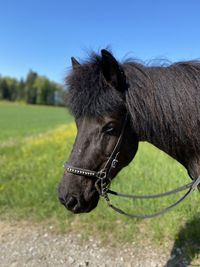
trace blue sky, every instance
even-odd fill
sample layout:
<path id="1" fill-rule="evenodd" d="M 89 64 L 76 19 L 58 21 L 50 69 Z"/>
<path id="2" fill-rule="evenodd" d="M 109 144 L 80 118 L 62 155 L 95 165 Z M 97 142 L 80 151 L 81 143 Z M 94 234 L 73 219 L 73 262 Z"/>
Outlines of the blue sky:
<path id="1" fill-rule="evenodd" d="M 127 0 L 103 0 L 99 1 L 91 0 L 75 0 L 71 1 L 65 0 L 1 0 L 0 5 L 0 74 L 19 78 L 25 76 L 30 68 L 42 75 L 45 75 L 52 80 L 62 83 L 66 74 L 69 69 L 71 64 L 70 57 L 73 56 L 84 59 L 87 55 L 87 51 L 91 49 L 97 51 L 109 45 L 115 56 L 120 60 L 126 56 L 140 59 L 145 61 L 157 58 L 164 58 L 174 61 L 200 58 L 200 1 L 196 0 Z"/>

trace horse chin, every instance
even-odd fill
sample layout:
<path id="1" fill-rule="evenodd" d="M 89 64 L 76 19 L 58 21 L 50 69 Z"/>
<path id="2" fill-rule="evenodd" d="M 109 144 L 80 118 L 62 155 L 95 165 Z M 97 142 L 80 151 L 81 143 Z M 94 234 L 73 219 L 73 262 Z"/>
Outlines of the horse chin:
<path id="1" fill-rule="evenodd" d="M 75 214 L 82 213 L 88 213 L 90 212 L 97 207 L 99 199 L 99 195 L 96 191 L 92 193 L 89 199 L 87 197 L 87 201 L 83 201 L 83 203 L 82 204 L 77 206 L 70 210 Z"/>
<path id="2" fill-rule="evenodd" d="M 97 195 L 97 197 L 90 202 L 88 207 L 87 208 L 84 212 L 89 213 L 90 212 L 97 207 L 99 199 L 99 195 Z"/>

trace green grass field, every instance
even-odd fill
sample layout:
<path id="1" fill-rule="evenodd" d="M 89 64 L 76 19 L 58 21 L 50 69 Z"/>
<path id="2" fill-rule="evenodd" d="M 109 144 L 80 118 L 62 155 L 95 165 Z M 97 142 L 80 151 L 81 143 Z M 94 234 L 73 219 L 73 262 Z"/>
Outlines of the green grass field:
<path id="1" fill-rule="evenodd" d="M 186 239 L 192 236 L 194 242 L 200 239 L 199 227 L 196 221 L 200 214 L 200 196 L 197 191 L 187 200 L 173 211 L 158 218 L 146 220 L 132 220 L 115 213 L 107 207 L 102 199 L 95 210 L 88 214 L 74 215 L 64 209 L 57 200 L 57 186 L 63 173 L 63 163 L 67 160 L 76 134 L 76 130 L 72 118 L 64 108 L 46 107 L 4 103 L 0 103 L 0 219 L 5 220 L 27 220 L 54 225 L 56 230 L 73 231 L 79 231 L 85 238 L 90 234 L 98 234 L 106 241 L 131 241 L 139 239 L 147 239 L 162 243 L 168 240 L 176 240 L 181 242 L 183 238 L 182 229 L 187 228 L 184 234 Z M 163 192 L 190 182 L 186 172 L 182 166 L 165 154 L 146 142 L 139 145 L 139 151 L 133 162 L 119 174 L 113 182 L 112 189 L 122 192 L 142 194 Z M 152 213 L 173 202 L 182 194 L 176 196 L 164 198 L 160 200 L 132 201 L 112 197 L 112 202 L 129 212 L 140 213 Z"/>
<path id="2" fill-rule="evenodd" d="M 38 109 L 38 106 L 21 104 L 21 105 L 13 103 L 5 102 L 0 102 L 0 125 L 1 129 L 0 136 L 0 140 L 5 140 L 11 138 L 17 139 L 19 137 L 24 137 L 29 135 L 34 134 L 40 133 L 44 131 L 49 130 L 61 124 L 67 123 L 72 120 L 72 117 L 67 113 L 66 109 L 62 108 L 56 108 L 49 106 L 40 106 Z"/>

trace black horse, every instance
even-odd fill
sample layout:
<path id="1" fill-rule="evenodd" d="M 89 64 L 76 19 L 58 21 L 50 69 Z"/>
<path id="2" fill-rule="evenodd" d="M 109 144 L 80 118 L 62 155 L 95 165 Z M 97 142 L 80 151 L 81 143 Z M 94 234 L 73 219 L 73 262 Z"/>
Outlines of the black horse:
<path id="1" fill-rule="evenodd" d="M 137 151 L 139 141 L 148 141 L 171 156 L 182 164 L 187 170 L 192 180 L 200 176 L 200 61 L 180 62 L 167 66 L 146 66 L 130 60 L 121 64 L 106 50 L 102 50 L 100 55 L 92 54 L 89 60 L 81 64 L 72 57 L 73 70 L 66 80 L 69 89 L 67 97 L 67 104 L 75 119 L 78 131 L 68 164 L 75 167 L 76 174 L 68 168 L 65 172 L 59 187 L 59 199 L 68 209 L 75 213 L 88 212 L 96 207 L 99 199 L 99 194 L 95 185 L 97 178 L 88 177 L 91 172 L 97 173 L 110 163 L 111 156 L 116 147 L 116 143 L 120 140 L 118 163 L 114 168 L 109 168 L 109 176 L 112 180 L 121 169 L 130 163 Z M 85 169 L 91 170 L 87 174 Z"/>

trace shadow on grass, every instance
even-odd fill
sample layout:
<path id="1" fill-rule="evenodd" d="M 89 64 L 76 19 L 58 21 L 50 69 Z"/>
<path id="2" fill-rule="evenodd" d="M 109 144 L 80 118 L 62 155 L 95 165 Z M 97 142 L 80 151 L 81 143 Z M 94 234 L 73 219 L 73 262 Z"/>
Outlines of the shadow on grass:
<path id="1" fill-rule="evenodd" d="M 197 258 L 200 253 L 200 216 L 197 216 L 192 220 L 187 223 L 186 224 L 180 231 L 177 236 L 177 238 L 175 242 L 171 251 L 171 256 L 170 258 L 164 267 L 179 267 L 196 266 L 200 266 L 200 259 L 198 259 L 198 264 L 191 264 L 192 261 L 196 258 Z"/>

